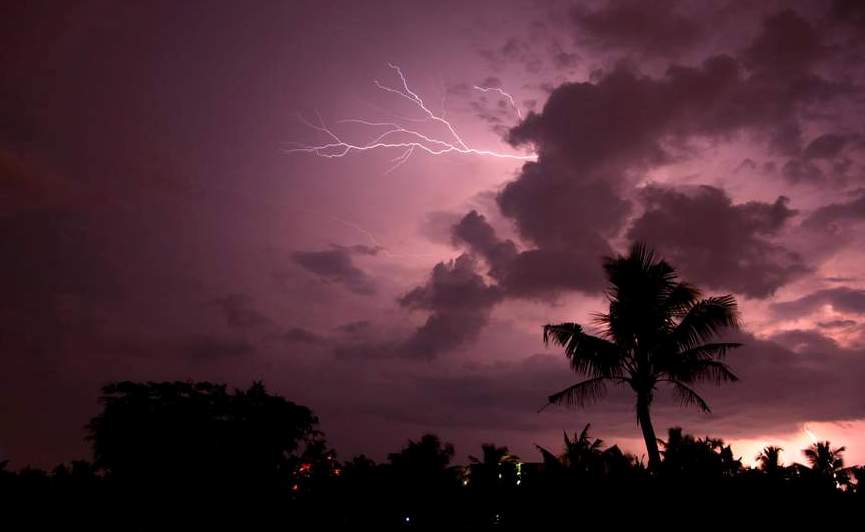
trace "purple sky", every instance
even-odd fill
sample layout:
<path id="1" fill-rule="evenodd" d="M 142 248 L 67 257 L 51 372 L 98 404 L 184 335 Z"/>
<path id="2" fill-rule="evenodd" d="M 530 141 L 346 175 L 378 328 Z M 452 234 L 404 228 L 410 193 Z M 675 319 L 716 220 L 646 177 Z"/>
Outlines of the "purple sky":
<path id="1" fill-rule="evenodd" d="M 98 387 L 112 380 L 208 379 L 240 386 L 261 378 L 272 390 L 315 409 L 331 444 L 346 458 L 361 451 L 379 459 L 427 430 L 455 443 L 461 459 L 488 440 L 507 445 L 526 460 L 535 460 L 534 443 L 558 447 L 562 432 L 591 422 L 596 435 L 642 453 L 630 396 L 624 393 L 583 411 L 538 410 L 547 395 L 574 381 L 562 354 L 541 344 L 540 325 L 557 321 L 584 322 L 603 307 L 600 256 L 623 251 L 634 238 L 650 243 L 708 293 L 735 293 L 744 313 L 743 347 L 729 358 L 742 382 L 706 392 L 713 415 L 682 410 L 662 395 L 656 407 L 657 429 L 675 425 L 729 439 L 747 461 L 767 442 L 783 445 L 791 462 L 813 434 L 848 446 L 848 462 L 865 462 L 865 278 L 865 131 L 865 10 L 860 2 L 349 2 L 5 2 L 0 10 L 0 275 L 4 284 L 0 315 L 0 453 L 16 466 L 41 465 L 87 456 L 83 426 L 97 410 Z M 449 131 L 404 98 L 375 86 L 400 87 L 399 77 L 387 64 L 397 64 L 430 111 L 446 119 L 472 148 L 514 155 L 537 154 L 536 163 L 476 154 L 415 152 L 396 168 L 397 149 L 375 149 L 329 159 L 289 149 L 329 141 L 303 121 L 322 121 L 351 142 L 366 143 L 382 129 L 341 119 L 393 122 L 453 144 Z M 475 90 L 475 85 L 508 91 L 524 119 L 498 93 Z"/>

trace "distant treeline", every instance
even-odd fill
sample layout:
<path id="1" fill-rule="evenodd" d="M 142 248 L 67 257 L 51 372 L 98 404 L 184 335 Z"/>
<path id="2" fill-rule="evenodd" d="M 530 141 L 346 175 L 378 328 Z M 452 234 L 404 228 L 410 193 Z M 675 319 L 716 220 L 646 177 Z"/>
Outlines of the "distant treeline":
<path id="1" fill-rule="evenodd" d="M 823 520 L 865 508 L 865 468 L 843 466 L 842 449 L 821 441 L 805 451 L 809 464 L 782 466 L 777 448 L 767 447 L 758 459 L 758 468 L 745 467 L 722 440 L 692 437 L 675 428 L 660 443 L 663 460 L 655 472 L 633 456 L 590 436 L 588 426 L 573 435 L 565 434 L 562 450 L 538 448 L 539 454 L 524 461 L 495 444 L 485 444 L 468 465 L 453 465 L 454 448 L 430 433 L 389 455 L 385 463 L 377 464 L 363 455 L 341 462 L 316 428 L 318 420 L 309 409 L 270 393 L 259 382 L 244 390 L 229 391 L 224 385 L 182 382 L 150 383 L 121 382 L 103 388 L 102 411 L 86 426 L 94 459 L 59 465 L 51 471 L 27 468 L 13 472 L 6 462 L 0 468 L 0 501 L 6 521 L 17 524 L 7 530 L 380 530 L 403 529 L 446 530 L 544 530 L 596 525 L 671 523 L 735 522 L 744 510 L 774 521 L 810 516 Z"/>

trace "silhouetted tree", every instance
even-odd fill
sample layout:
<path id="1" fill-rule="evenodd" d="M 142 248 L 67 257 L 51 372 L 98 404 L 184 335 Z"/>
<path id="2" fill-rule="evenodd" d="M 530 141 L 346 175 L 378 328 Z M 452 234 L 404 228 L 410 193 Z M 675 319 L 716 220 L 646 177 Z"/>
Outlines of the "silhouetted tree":
<path id="1" fill-rule="evenodd" d="M 847 471 L 844 466 L 843 454 L 845 447 L 839 447 L 832 450 L 830 442 L 826 441 L 816 442 L 802 451 L 811 467 L 811 471 L 815 479 L 825 486 L 833 488 L 842 485 L 846 485 L 850 479 Z"/>
<path id="2" fill-rule="evenodd" d="M 779 447 L 771 446 L 766 446 L 756 457 L 760 470 L 766 474 L 770 478 L 775 479 L 783 477 L 785 469 L 781 463 L 780 459 L 780 455 L 783 450 Z"/>
<path id="3" fill-rule="evenodd" d="M 726 328 L 735 328 L 739 324 L 736 300 L 730 295 L 701 299 L 701 292 L 693 286 L 679 280 L 675 269 L 641 244 L 635 244 L 628 255 L 605 258 L 603 265 L 608 282 L 609 311 L 596 316 L 596 324 L 602 328 L 599 337 L 586 333 L 581 325 L 574 323 L 547 324 L 543 328 L 543 340 L 562 346 L 574 372 L 589 378 L 548 397 L 549 403 L 581 406 L 602 397 L 609 382 L 630 387 L 636 395 L 637 420 L 642 429 L 651 469 L 658 469 L 660 454 L 649 412 L 658 383 L 669 383 L 683 405 L 695 405 L 705 412 L 710 412 L 708 404 L 690 385 L 700 381 L 719 383 L 738 380 L 722 359 L 727 351 L 741 344 L 726 342 L 706 343 Z"/>
<path id="4" fill-rule="evenodd" d="M 514 485 L 516 480 L 516 465 L 519 461 L 519 457 L 511 454 L 506 446 L 499 447 L 492 443 L 484 443 L 482 447 L 482 457 L 469 456 L 470 464 L 470 480 L 473 486 L 483 484 L 486 488 L 498 485 Z"/>
<path id="5" fill-rule="evenodd" d="M 565 464 L 569 469 L 587 473 L 596 468 L 602 453 L 603 440 L 589 437 L 589 432 L 590 424 L 586 424 L 580 434 L 574 433 L 574 438 L 570 439 L 565 431 L 564 438 L 565 449 L 562 458 Z"/>
<path id="6" fill-rule="evenodd" d="M 476 527 L 481 527 L 501 524 L 505 514 L 509 512 L 509 508 L 514 496 L 514 491 L 520 482 L 519 474 L 519 458 L 509 452 L 506 446 L 499 447 L 493 443 L 484 443 L 482 447 L 482 454 L 481 458 L 469 456 L 470 463 L 465 481 L 468 488 L 473 512 L 479 517 L 471 523 Z"/>
<path id="7" fill-rule="evenodd" d="M 660 469 L 666 476 L 681 479 L 686 478 L 691 481 L 709 482 L 724 478 L 731 478 L 738 474 L 742 468 L 741 460 L 734 458 L 730 445 L 724 445 L 723 440 L 715 438 L 697 438 L 688 434 L 684 434 L 681 428 L 675 427 L 669 429 L 668 440 L 660 442 L 663 448 L 663 461 Z"/>
<path id="8" fill-rule="evenodd" d="M 860 499 L 865 497 L 865 466 L 856 466 L 849 469 L 851 475 L 855 481 L 855 485 L 853 486 L 853 490 Z"/>
<path id="9" fill-rule="evenodd" d="M 564 471 L 577 478 L 599 480 L 606 477 L 615 476 L 621 476 L 633 469 L 640 469 L 636 457 L 622 452 L 616 445 L 603 449 L 603 440 L 589 436 L 590 424 L 586 424 L 579 434 L 575 432 L 572 439 L 565 431 L 563 452 L 557 456 L 548 450 L 540 446 L 536 446 L 541 453 L 546 466 L 553 471 Z"/>
<path id="10" fill-rule="evenodd" d="M 471 455 L 469 457 L 470 462 L 477 464 L 483 464 L 492 466 L 496 466 L 503 463 L 508 463 L 518 461 L 518 457 L 510 453 L 507 446 L 499 447 L 492 443 L 484 443 L 482 446 L 482 459 Z"/>
<path id="11" fill-rule="evenodd" d="M 317 419 L 309 409 L 267 392 L 262 383 L 255 383 L 247 389 L 228 392 L 225 386 L 208 383 L 176 382 L 150 383 L 121 382 L 104 386 L 101 400 L 103 409 L 87 426 L 97 467 L 105 472 L 120 489 L 129 494 L 128 499 L 143 507 L 149 503 L 170 512 L 173 506 L 181 506 L 192 515 L 197 501 L 213 510 L 213 516 L 243 503 L 260 507 L 288 497 L 298 465 L 297 452 L 303 443 L 314 440 Z M 216 504 L 216 501 L 231 501 L 231 505 Z"/>
<path id="12" fill-rule="evenodd" d="M 338 462 L 335 450 L 328 447 L 326 441 L 322 438 L 313 436 L 308 442 L 300 455 L 292 458 L 293 465 L 291 479 L 292 479 L 291 492 L 308 497 L 313 492 L 328 489 L 331 482 L 342 473 L 341 466 Z"/>
<path id="13" fill-rule="evenodd" d="M 781 466 L 780 448 L 768 446 L 758 455 L 759 468 L 745 468 L 723 440 L 707 436 L 700 439 L 673 427 L 665 441 L 659 440 L 662 462 L 652 474 L 633 457 L 591 435 L 588 423 L 581 431 L 564 433 L 562 450 L 555 453 L 538 446 L 545 463 L 521 463 L 506 447 L 487 443 L 467 468 L 453 465 L 454 448 L 430 433 L 389 455 L 387 463 L 378 464 L 361 455 L 341 464 L 315 427 L 310 411 L 267 393 L 261 385 L 233 392 L 208 383 L 122 384 L 107 388 L 104 411 L 91 423 L 93 443 L 100 445 L 101 465 L 82 461 L 67 462 L 48 470 L 28 466 L 14 471 L 0 460 L 1 524 L 29 530 L 262 530 L 558 530 L 573 524 L 575 508 L 583 527 L 644 524 L 646 514 L 663 523 L 685 522 L 692 526 L 711 515 L 712 526 L 732 520 L 741 525 L 742 513 L 733 509 L 757 506 L 776 528 L 780 520 L 815 513 L 823 521 L 860 514 L 865 494 L 865 468 L 843 466 L 843 449 L 822 441 L 805 450 L 809 465 Z M 797 511 L 775 511 L 786 506 Z M 153 469 L 142 472 L 140 463 Z"/>
<path id="14" fill-rule="evenodd" d="M 419 441 L 409 440 L 406 446 L 400 452 L 388 454 L 390 478 L 388 484 L 390 494 L 389 499 L 394 502 L 395 521 L 418 526 L 431 526 L 441 520 L 443 508 L 453 503 L 453 498 L 459 485 L 457 470 L 449 467 L 455 451 L 451 444 L 442 442 L 435 434 L 424 434 Z"/>

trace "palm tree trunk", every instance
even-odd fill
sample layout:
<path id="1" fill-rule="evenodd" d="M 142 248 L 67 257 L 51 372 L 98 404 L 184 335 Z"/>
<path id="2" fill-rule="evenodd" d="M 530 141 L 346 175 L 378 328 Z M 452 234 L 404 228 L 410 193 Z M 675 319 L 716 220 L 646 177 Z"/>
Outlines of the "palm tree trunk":
<path id="1" fill-rule="evenodd" d="M 640 394 L 637 401 L 637 410 L 638 422 L 641 428 L 645 442 L 649 460 L 649 471 L 658 471 L 661 461 L 656 435 L 651 420 L 650 412 L 651 396 Z"/>

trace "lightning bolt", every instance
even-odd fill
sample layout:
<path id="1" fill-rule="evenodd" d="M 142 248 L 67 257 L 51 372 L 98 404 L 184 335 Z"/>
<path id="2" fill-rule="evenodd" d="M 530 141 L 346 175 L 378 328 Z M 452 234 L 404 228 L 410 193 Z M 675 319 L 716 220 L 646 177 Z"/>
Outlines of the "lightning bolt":
<path id="1" fill-rule="evenodd" d="M 494 92 L 500 95 L 506 99 L 510 104 L 519 119 L 522 120 L 523 116 L 512 95 L 500 88 L 492 87 L 483 87 L 476 85 L 472 88 L 485 93 L 490 92 Z"/>
<path id="2" fill-rule="evenodd" d="M 416 153 L 424 153 L 435 156 L 451 153 L 482 156 L 523 161 L 537 161 L 537 154 L 515 154 L 475 148 L 464 140 L 450 121 L 430 109 L 419 95 L 410 88 L 407 80 L 399 66 L 388 64 L 401 81 L 397 87 L 385 85 L 376 80 L 372 83 L 382 91 L 394 95 L 411 103 L 423 116 L 418 119 L 406 119 L 402 121 L 434 123 L 444 127 L 450 135 L 444 138 L 430 135 L 418 129 L 410 128 L 396 122 L 378 122 L 355 118 L 340 120 L 335 123 L 362 126 L 367 130 L 374 132 L 374 136 L 366 142 L 354 142 L 346 139 L 325 124 L 320 115 L 316 114 L 317 122 L 311 122 L 301 115 L 297 117 L 303 124 L 323 135 L 328 140 L 321 144 L 310 144 L 292 143 L 294 147 L 287 149 L 287 153 L 311 153 L 317 156 L 330 159 L 344 157 L 354 152 L 396 149 L 402 151 L 390 161 L 395 164 L 386 172 L 391 172 L 400 167 Z"/>
<path id="3" fill-rule="evenodd" d="M 818 440 L 814 433 L 811 431 L 806 427 L 804 427 L 803 430 L 810 439 L 814 444 L 818 443 Z"/>

